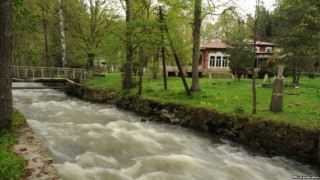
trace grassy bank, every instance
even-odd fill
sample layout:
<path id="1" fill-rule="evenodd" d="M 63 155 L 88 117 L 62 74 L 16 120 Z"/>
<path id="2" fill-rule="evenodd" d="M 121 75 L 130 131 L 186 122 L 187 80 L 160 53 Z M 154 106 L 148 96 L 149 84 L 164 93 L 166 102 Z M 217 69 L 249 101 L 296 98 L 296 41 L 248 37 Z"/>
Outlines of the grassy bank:
<path id="1" fill-rule="evenodd" d="M 141 97 L 143 98 L 155 100 L 163 102 L 169 102 L 188 105 L 191 106 L 208 108 L 218 110 L 222 112 L 234 114 L 244 114 L 251 115 L 252 107 L 252 100 L 251 79 L 242 79 L 241 82 L 233 83 L 233 80 L 225 80 L 202 78 L 200 82 L 201 91 L 193 93 L 191 97 L 186 95 L 180 78 L 172 77 L 168 78 L 168 91 L 163 91 L 163 80 L 161 79 L 154 80 L 145 76 L 143 86 L 143 93 Z M 320 129 L 320 79 L 313 79 L 310 83 L 308 77 L 302 77 L 300 81 L 300 89 L 285 89 L 283 113 L 273 113 L 269 111 L 269 107 L 272 93 L 272 89 L 260 88 L 262 80 L 258 79 L 257 92 L 257 115 L 252 117 L 257 117 L 305 128 L 311 128 Z M 93 78 L 84 83 L 84 88 L 95 89 L 113 89 L 117 91 L 121 91 L 121 74 L 116 73 L 114 74 L 106 74 L 106 78 Z M 129 93 L 133 95 L 137 94 L 137 90 L 136 88 Z M 192 79 L 188 78 L 187 81 L 190 87 Z M 285 78 L 286 82 L 290 82 L 291 78 Z M 289 94 L 299 94 L 297 95 L 287 95 Z"/>
<path id="2" fill-rule="evenodd" d="M 13 113 L 13 126 L 11 130 L 0 132 L 0 179 L 4 179 L 9 180 L 18 179 L 24 175 L 24 170 L 26 165 L 26 161 L 20 156 L 16 156 L 10 149 L 10 148 L 17 140 L 17 134 L 14 132 L 17 127 L 26 123 L 25 120 L 18 110 L 14 110 Z"/>

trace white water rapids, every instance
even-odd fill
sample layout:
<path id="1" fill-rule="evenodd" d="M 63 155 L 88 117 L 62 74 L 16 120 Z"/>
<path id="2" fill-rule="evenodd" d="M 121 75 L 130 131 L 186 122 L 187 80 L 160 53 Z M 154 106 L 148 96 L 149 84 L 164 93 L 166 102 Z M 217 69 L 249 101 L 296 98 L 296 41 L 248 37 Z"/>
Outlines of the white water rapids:
<path id="1" fill-rule="evenodd" d="M 144 180 L 263 180 L 276 180 L 291 179 L 291 175 L 298 175 L 319 176 L 319 172 L 315 168 L 308 165 L 304 165 L 284 157 L 271 157 L 248 151 L 240 145 L 224 140 L 219 141 L 212 138 L 181 127 L 150 122 L 140 123 L 141 117 L 129 112 L 123 111 L 109 105 L 91 103 L 67 96 L 62 92 L 54 90 L 13 90 L 14 106 L 24 114 L 39 140 L 51 152 L 54 166 L 64 180 L 85 180 L 89 179 L 104 180 L 131 180 L 135 179 Z M 14 86 L 42 86 L 41 84 L 27 83 L 14 83 Z"/>

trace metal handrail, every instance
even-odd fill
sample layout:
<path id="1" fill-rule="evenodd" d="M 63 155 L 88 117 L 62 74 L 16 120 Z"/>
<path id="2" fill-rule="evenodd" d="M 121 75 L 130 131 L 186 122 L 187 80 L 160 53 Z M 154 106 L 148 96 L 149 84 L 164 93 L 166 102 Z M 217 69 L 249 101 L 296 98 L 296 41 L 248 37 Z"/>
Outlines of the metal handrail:
<path id="1" fill-rule="evenodd" d="M 86 79 L 88 75 L 87 76 L 87 71 L 86 69 L 74 68 L 69 68 L 51 67 L 47 67 L 27 66 L 12 66 L 12 77 L 17 78 L 23 78 L 27 79 L 31 78 L 35 79 L 36 78 L 58 78 L 63 75 L 64 76 L 68 76 L 65 78 L 74 79 Z"/>

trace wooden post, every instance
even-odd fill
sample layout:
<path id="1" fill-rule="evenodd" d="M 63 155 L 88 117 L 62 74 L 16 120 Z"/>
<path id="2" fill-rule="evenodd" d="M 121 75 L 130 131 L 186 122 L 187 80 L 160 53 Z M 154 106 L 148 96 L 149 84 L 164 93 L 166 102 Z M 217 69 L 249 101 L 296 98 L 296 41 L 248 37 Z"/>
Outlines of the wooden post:
<path id="1" fill-rule="evenodd" d="M 60 69 L 58 67 L 58 77 L 56 78 L 59 78 L 60 73 Z"/>
<path id="2" fill-rule="evenodd" d="M 42 79 L 44 76 L 44 70 L 42 66 L 41 70 L 42 74 Z"/>
<path id="3" fill-rule="evenodd" d="M 76 76 L 75 72 L 75 69 L 73 69 L 73 79 L 76 79 L 75 74 Z"/>

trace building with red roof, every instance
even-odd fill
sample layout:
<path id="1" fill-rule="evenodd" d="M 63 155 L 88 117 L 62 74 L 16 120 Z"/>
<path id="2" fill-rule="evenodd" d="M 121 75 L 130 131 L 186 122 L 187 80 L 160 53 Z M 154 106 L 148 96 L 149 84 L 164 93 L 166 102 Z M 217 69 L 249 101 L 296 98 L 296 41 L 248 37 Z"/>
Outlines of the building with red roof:
<path id="1" fill-rule="evenodd" d="M 200 76 L 204 75 L 208 75 L 209 72 L 218 73 L 230 72 L 229 63 L 232 59 L 229 60 L 229 56 L 226 52 L 228 48 L 232 48 L 232 46 L 219 41 L 214 41 L 207 44 L 202 45 L 200 48 L 201 54 L 200 52 L 199 67 L 199 72 Z M 256 57 L 255 68 L 259 68 L 262 63 L 266 61 L 271 57 L 272 57 L 275 51 L 276 44 L 273 44 L 268 42 L 256 41 Z M 179 74 L 176 66 L 167 65 L 167 75 L 172 76 L 176 76 Z M 185 76 L 192 76 L 192 70 L 191 66 L 184 66 L 183 69 Z M 249 42 L 254 43 L 250 40 L 244 40 Z M 249 58 L 248 61 L 252 61 Z"/>
<path id="2" fill-rule="evenodd" d="M 231 46 L 221 42 L 217 41 L 212 42 L 201 46 L 200 51 L 201 49 L 201 55 L 199 63 L 202 67 L 198 69 L 202 72 L 203 76 L 204 75 L 208 74 L 208 72 L 215 72 L 219 73 L 226 72 L 230 72 L 228 54 L 226 54 L 226 50 L 229 48 L 233 48 Z M 272 43 L 267 42 L 257 41 L 256 44 L 256 59 L 255 68 L 259 68 L 262 62 L 266 61 L 274 54 L 276 45 Z M 249 42 L 253 43 L 252 41 Z"/>

